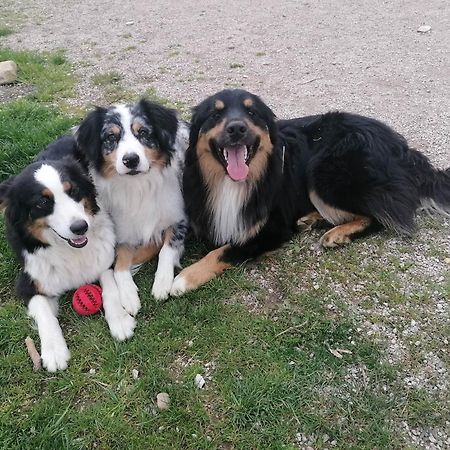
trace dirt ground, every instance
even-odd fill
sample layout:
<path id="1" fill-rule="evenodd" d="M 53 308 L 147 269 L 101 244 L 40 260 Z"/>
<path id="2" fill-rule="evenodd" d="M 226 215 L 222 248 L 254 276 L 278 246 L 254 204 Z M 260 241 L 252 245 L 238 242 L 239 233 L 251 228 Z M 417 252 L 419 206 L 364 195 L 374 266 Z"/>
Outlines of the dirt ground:
<path id="1" fill-rule="evenodd" d="M 387 122 L 404 134 L 413 145 L 430 155 L 436 163 L 447 166 L 450 161 L 450 97 L 448 93 L 450 78 L 450 14 L 447 0 L 387 2 L 359 1 L 243 1 L 233 0 L 222 2 L 204 0 L 171 2 L 156 0 L 150 2 L 106 0 L 89 1 L 5 0 L 2 7 L 11 11 L 24 22 L 18 32 L 2 39 L 7 46 L 37 50 L 63 48 L 75 63 L 81 80 L 79 101 L 84 104 L 100 101 L 96 89 L 90 82 L 93 75 L 114 70 L 124 76 L 124 85 L 139 92 L 152 87 L 162 96 L 193 105 L 207 95 L 225 87 L 244 87 L 257 93 L 272 106 L 279 117 L 290 117 L 333 109 L 347 110 L 377 117 Z M 432 26 L 427 34 L 416 31 L 422 24 Z"/>
<path id="2" fill-rule="evenodd" d="M 96 75 L 117 72 L 123 77 L 121 85 L 139 93 L 151 88 L 160 96 L 192 106 L 206 96 L 226 87 L 242 87 L 257 93 L 272 107 L 279 117 L 286 118 L 338 109 L 369 115 L 385 121 L 404 135 L 412 145 L 427 154 L 437 166 L 450 166 L 450 7 L 447 0 L 420 0 L 375 2 L 370 0 L 274 1 L 168 1 L 68 0 L 53 2 L 46 0 L 5 0 L 0 8 L 20 22 L 15 33 L 1 39 L 0 43 L 14 49 L 46 50 L 65 49 L 69 60 L 74 62 L 79 80 L 77 103 L 83 105 L 102 103 L 101 90 L 92 80 Z M 408 310 L 401 306 L 391 309 L 382 304 L 371 309 L 355 302 L 355 316 L 361 315 L 362 327 L 369 336 L 378 336 L 388 346 L 387 359 L 407 364 L 409 352 L 422 337 L 420 329 L 431 335 L 436 327 L 448 330 L 449 316 L 448 299 L 433 291 L 430 302 L 402 333 L 396 332 L 395 319 L 404 320 Z M 421 230 L 412 246 L 391 237 L 381 256 L 372 243 L 363 243 L 361 256 L 378 257 L 381 265 L 394 253 L 401 263 L 414 266 L 404 277 L 405 290 L 418 288 L 411 277 L 415 274 L 441 282 L 448 277 L 450 240 L 448 219 L 439 219 L 436 226 Z M 436 354 L 440 351 L 448 354 L 448 340 L 434 352 L 423 353 L 421 366 L 406 368 L 404 383 L 449 392 L 449 369 Z M 437 443 L 406 427 L 400 431 L 410 436 L 412 444 L 424 448 L 450 448 L 449 430 L 440 430 Z M 381 316 L 390 315 L 391 326 L 372 322 L 374 311 Z M 423 33 L 417 30 L 422 25 L 431 26 L 430 31 Z M 343 287 L 336 283 L 336 291 Z"/>

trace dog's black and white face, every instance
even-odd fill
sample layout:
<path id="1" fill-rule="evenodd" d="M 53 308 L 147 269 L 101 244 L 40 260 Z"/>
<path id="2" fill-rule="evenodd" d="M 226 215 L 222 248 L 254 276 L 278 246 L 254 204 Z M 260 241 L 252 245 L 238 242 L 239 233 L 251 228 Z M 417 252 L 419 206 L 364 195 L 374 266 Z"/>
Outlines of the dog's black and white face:
<path id="1" fill-rule="evenodd" d="M 73 160 L 66 158 L 60 161 L 54 161 L 36 162 L 27 167 L 22 173 L 7 180 L 0 185 L 0 205 L 6 209 L 6 221 L 24 241 L 31 242 L 37 246 L 46 246 L 65 241 L 70 247 L 81 248 L 88 244 L 88 232 L 93 217 L 98 210 L 95 197 L 95 188 L 89 179 L 82 171 L 81 167 Z"/>
<path id="2" fill-rule="evenodd" d="M 174 111 L 143 99 L 139 103 L 132 105 L 115 105 L 108 108 L 98 108 L 89 114 L 81 124 L 77 132 L 76 137 L 79 146 L 94 169 L 104 177 L 108 178 L 118 174 L 128 176 L 144 174 L 153 169 L 164 168 L 170 161 L 173 151 L 178 125 L 178 121 Z"/>
<path id="3" fill-rule="evenodd" d="M 222 168 L 222 173 L 226 174 L 234 181 L 244 181 L 249 178 L 257 179 L 264 170 L 268 155 L 272 152 L 276 137 L 275 116 L 268 106 L 257 96 L 243 90 L 224 90 L 208 98 L 194 108 L 190 136 L 190 149 L 196 149 L 198 158 L 204 166 L 204 170 L 211 173 L 216 171 L 219 163 Z"/>

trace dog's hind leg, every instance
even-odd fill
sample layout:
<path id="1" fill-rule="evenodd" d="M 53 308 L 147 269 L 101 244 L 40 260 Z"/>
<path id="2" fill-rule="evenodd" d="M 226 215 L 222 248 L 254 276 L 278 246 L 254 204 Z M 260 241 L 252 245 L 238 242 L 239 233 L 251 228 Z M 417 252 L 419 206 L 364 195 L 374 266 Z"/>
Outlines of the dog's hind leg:
<path id="1" fill-rule="evenodd" d="M 158 265 L 153 284 L 152 291 L 153 296 L 158 300 L 162 300 L 167 298 L 171 290 L 174 279 L 174 271 L 175 267 L 180 267 L 180 260 L 184 252 L 184 242 L 188 227 L 186 220 L 183 220 L 167 230 L 166 230 L 164 238 L 164 243 L 159 254 L 158 261 Z"/>
<path id="2" fill-rule="evenodd" d="M 353 237 L 362 233 L 372 225 L 373 221 L 371 218 L 363 216 L 355 216 L 353 220 L 335 227 L 328 231 L 320 238 L 319 243 L 326 248 L 332 248 L 350 243 Z"/>
<path id="3" fill-rule="evenodd" d="M 318 228 L 330 223 L 328 223 L 317 210 L 309 213 L 297 220 L 297 226 L 301 227 L 307 230 L 310 230 L 314 228 Z"/>

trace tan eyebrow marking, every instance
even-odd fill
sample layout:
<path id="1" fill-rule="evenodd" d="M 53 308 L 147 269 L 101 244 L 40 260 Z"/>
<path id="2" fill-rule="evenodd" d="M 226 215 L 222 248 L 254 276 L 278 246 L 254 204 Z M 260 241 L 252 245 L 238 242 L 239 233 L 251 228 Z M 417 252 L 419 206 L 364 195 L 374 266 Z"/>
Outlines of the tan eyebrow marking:
<path id="1" fill-rule="evenodd" d="M 215 109 L 219 110 L 223 110 L 225 107 L 225 105 L 223 101 L 218 99 L 218 100 L 215 101 Z"/>
<path id="2" fill-rule="evenodd" d="M 69 191 L 72 187 L 71 183 L 66 181 L 64 182 L 63 183 L 63 188 L 65 192 Z"/>
<path id="3" fill-rule="evenodd" d="M 254 105 L 252 104 L 254 104 L 252 99 L 250 98 L 246 98 L 243 102 L 244 106 L 248 108 L 252 106 Z"/>
<path id="4" fill-rule="evenodd" d="M 120 135 L 121 131 L 121 129 L 116 125 L 112 125 L 114 126 L 111 126 L 110 130 L 113 134 L 118 135 Z"/>
<path id="5" fill-rule="evenodd" d="M 54 197 L 53 193 L 50 189 L 46 188 L 45 187 L 42 191 L 42 195 L 49 198 L 53 198 Z"/>
<path id="6" fill-rule="evenodd" d="M 142 127 L 143 127 L 142 123 L 141 123 L 138 121 L 134 121 L 132 125 L 132 127 L 133 131 L 137 134 Z"/>

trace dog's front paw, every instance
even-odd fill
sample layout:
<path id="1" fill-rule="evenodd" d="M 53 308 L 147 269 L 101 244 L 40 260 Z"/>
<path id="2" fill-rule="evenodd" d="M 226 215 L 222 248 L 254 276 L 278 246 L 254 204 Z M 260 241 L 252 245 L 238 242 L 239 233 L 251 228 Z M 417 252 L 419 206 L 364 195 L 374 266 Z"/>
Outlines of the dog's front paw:
<path id="1" fill-rule="evenodd" d="M 182 271 L 180 274 L 176 276 L 174 280 L 170 291 L 170 295 L 175 296 L 180 296 L 182 295 L 189 290 L 187 284 L 185 277 L 184 277 Z"/>
<path id="2" fill-rule="evenodd" d="M 166 273 L 158 273 L 157 271 L 154 281 L 152 289 L 152 295 L 158 300 L 163 300 L 167 299 L 171 291 L 173 280 L 173 275 Z"/>
<path id="3" fill-rule="evenodd" d="M 138 294 L 138 289 L 134 282 L 130 272 L 115 272 L 114 275 L 116 281 L 120 296 L 120 301 L 123 307 L 127 313 L 133 316 L 137 314 L 140 309 L 141 305 L 140 300 Z"/>
<path id="4" fill-rule="evenodd" d="M 132 337 L 134 333 L 134 331 L 136 324 L 136 319 L 130 315 L 125 311 L 122 312 L 111 317 L 107 317 L 106 319 L 112 336 L 119 341 L 123 341 Z"/>
<path id="5" fill-rule="evenodd" d="M 42 343 L 41 355 L 43 366 L 50 372 L 55 372 L 58 370 L 63 370 L 67 368 L 70 357 L 70 352 L 64 339 L 56 339 L 45 344 Z"/>

